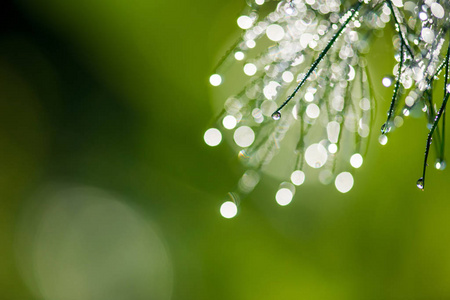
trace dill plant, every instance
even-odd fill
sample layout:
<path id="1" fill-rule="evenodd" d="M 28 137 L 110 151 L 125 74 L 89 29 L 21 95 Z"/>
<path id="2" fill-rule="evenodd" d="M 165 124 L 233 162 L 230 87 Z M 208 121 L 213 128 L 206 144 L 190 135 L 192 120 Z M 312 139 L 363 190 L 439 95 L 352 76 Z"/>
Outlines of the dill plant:
<path id="1" fill-rule="evenodd" d="M 273 171 L 272 165 L 278 166 L 277 157 L 293 162 L 290 166 L 289 175 L 281 174 L 287 180 L 281 183 L 275 197 L 279 205 L 287 205 L 293 198 L 296 186 L 301 185 L 309 174 L 317 175 L 322 184 L 334 183 L 338 191 L 346 193 L 353 187 L 353 171 L 362 165 L 373 126 L 375 99 L 372 87 L 380 83 L 372 81 L 367 66 L 367 54 L 377 32 L 390 25 L 395 29 L 392 46 L 396 53 L 393 76 L 384 77 L 382 85 L 394 86 L 391 101 L 378 141 L 386 145 L 390 131 L 403 124 L 403 119 L 413 112 L 420 111 L 425 117 L 430 132 L 426 139 L 423 172 L 416 184 L 419 189 L 424 189 L 427 164 L 432 140 L 436 146 L 436 169 L 444 169 L 446 165 L 444 157 L 446 106 L 450 93 L 448 81 L 449 55 L 448 37 L 450 1 L 437 0 L 415 1 L 389 0 L 356 1 L 340 0 L 300 0 L 284 1 L 248 0 L 246 8 L 236 21 L 243 31 L 242 36 L 220 61 L 210 79 L 212 86 L 221 86 L 227 79 L 227 70 L 236 66 L 240 67 L 247 78 L 239 80 L 240 90 L 227 99 L 217 119 L 217 128 L 210 128 L 205 133 L 205 142 L 211 146 L 219 145 L 224 133 L 232 139 L 247 170 L 240 179 L 231 201 L 227 201 L 221 215 L 231 217 L 235 215 L 238 196 L 251 192 L 258 183 L 262 169 Z M 432 94 L 439 76 L 443 77 L 444 85 L 441 98 L 436 102 Z"/>

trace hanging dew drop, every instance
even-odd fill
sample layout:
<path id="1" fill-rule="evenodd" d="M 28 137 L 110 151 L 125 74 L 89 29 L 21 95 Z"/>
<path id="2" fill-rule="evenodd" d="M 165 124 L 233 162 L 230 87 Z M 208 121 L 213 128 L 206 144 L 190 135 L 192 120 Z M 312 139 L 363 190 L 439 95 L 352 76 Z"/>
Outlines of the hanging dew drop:
<path id="1" fill-rule="evenodd" d="M 384 123 L 381 127 L 381 133 L 384 134 L 385 134 L 391 131 L 391 127 L 389 123 L 388 122 Z"/>
<path id="2" fill-rule="evenodd" d="M 281 113 L 278 111 L 277 111 L 273 113 L 271 117 L 272 117 L 273 120 L 280 120 L 281 118 Z"/>
<path id="3" fill-rule="evenodd" d="M 420 177 L 416 184 L 419 189 L 424 190 L 424 181 L 422 176 L 421 179 Z"/>
<path id="4" fill-rule="evenodd" d="M 438 159 L 435 164 L 435 168 L 439 170 L 444 170 L 446 167 L 446 162 L 447 161 L 443 160 Z"/>

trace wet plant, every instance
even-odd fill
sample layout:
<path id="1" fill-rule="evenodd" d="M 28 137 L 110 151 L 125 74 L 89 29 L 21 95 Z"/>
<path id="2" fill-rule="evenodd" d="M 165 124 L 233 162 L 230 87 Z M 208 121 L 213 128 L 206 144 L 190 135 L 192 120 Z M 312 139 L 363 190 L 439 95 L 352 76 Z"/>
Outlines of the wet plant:
<path id="1" fill-rule="evenodd" d="M 212 86 L 226 85 L 230 81 L 229 89 L 239 88 L 233 96 L 228 97 L 217 120 L 218 128 L 210 128 L 204 133 L 205 142 L 211 146 L 219 145 L 223 134 L 233 141 L 243 163 L 248 169 L 242 176 L 234 193 L 230 193 L 232 200 L 225 203 L 234 210 L 229 216 L 236 214 L 232 203 L 237 204 L 239 195 L 244 195 L 252 191 L 258 182 L 262 171 L 287 179 L 281 183 L 275 197 L 280 206 L 289 204 L 295 193 L 296 187 L 302 184 L 308 174 L 316 174 L 322 184 L 334 183 L 338 191 L 345 193 L 352 189 L 354 181 L 353 172 L 362 165 L 372 128 L 376 101 L 372 88 L 379 83 L 372 80 L 368 70 L 367 56 L 378 32 L 393 32 L 392 46 L 396 54 L 393 74 L 384 78 L 382 84 L 387 87 L 394 85 L 391 101 L 378 141 L 383 145 L 387 143 L 389 133 L 401 125 L 411 113 L 424 115 L 429 129 L 424 158 L 423 172 L 416 186 L 424 190 L 427 164 L 432 140 L 435 145 L 437 159 L 435 168 L 445 169 L 445 111 L 450 92 L 448 81 L 449 61 L 449 22 L 450 1 L 427 0 L 423 1 L 382 0 L 362 1 L 328 0 L 304 0 L 281 1 L 248 0 L 246 9 L 237 19 L 238 26 L 244 30 L 241 37 L 222 59 L 210 79 Z M 435 87 L 442 81 L 444 86 L 441 100 L 435 101 Z M 295 162 L 283 167 L 281 161 Z M 386 31 L 385 26 L 391 26 L 395 30 Z"/>

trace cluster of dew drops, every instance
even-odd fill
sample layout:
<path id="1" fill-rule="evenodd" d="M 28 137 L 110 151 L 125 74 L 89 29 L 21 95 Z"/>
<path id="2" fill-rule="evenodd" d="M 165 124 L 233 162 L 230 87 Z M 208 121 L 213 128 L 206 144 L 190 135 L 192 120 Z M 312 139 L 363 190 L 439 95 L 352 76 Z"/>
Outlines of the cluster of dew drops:
<path id="1" fill-rule="evenodd" d="M 353 172 L 363 164 L 363 154 L 366 150 L 373 116 L 374 99 L 370 92 L 365 55 L 368 51 L 370 39 L 366 37 L 378 30 L 382 30 L 392 19 L 392 11 L 384 1 L 372 1 L 363 12 L 352 19 L 325 58 L 285 110 L 282 117 L 277 108 L 303 78 L 309 66 L 348 16 L 340 0 L 296 0 L 279 2 L 274 10 L 264 14 L 262 7 L 271 4 L 261 0 L 249 0 L 247 9 L 237 19 L 237 25 L 244 30 L 241 38 L 210 77 L 209 82 L 213 87 L 226 86 L 226 74 L 229 69 L 238 68 L 243 75 L 232 73 L 231 77 L 241 76 L 242 90 L 227 99 L 214 127 L 208 128 L 204 134 L 204 142 L 211 147 L 217 146 L 225 139 L 233 140 L 232 146 L 237 148 L 239 157 L 248 169 L 240 178 L 235 192 L 228 193 L 230 198 L 221 205 L 220 212 L 223 217 L 232 219 L 238 212 L 239 197 L 251 192 L 259 182 L 262 171 L 282 149 L 282 140 L 294 140 L 291 159 L 285 159 L 286 164 L 292 165 L 290 180 L 282 182 L 275 194 L 275 201 L 283 207 L 292 202 L 297 187 L 305 182 L 308 167 L 323 170 L 318 173 L 319 182 L 326 184 L 333 182 L 338 192 L 345 193 L 352 189 L 354 183 Z M 389 88 L 399 79 L 402 90 L 401 105 L 397 105 L 394 119 L 386 125 L 378 139 L 381 145 L 386 145 L 388 132 L 403 125 L 403 119 L 418 110 L 429 115 L 434 108 L 425 103 L 422 96 L 429 87 L 429 79 L 435 72 L 442 60 L 443 33 L 439 31 L 437 24 L 444 19 L 444 6 L 432 0 L 419 3 L 392 0 L 397 18 L 404 23 L 396 29 L 407 31 L 406 37 L 419 55 L 407 58 L 402 67 L 401 77 L 397 78 L 399 63 L 394 66 L 392 75 L 382 78 L 382 85 Z M 445 161 L 438 160 L 435 167 L 442 170 L 445 166 Z M 398 37 L 393 37 L 393 48 L 400 49 Z M 345 162 L 352 168 L 346 170 Z M 397 63 L 400 55 L 396 55 Z"/>

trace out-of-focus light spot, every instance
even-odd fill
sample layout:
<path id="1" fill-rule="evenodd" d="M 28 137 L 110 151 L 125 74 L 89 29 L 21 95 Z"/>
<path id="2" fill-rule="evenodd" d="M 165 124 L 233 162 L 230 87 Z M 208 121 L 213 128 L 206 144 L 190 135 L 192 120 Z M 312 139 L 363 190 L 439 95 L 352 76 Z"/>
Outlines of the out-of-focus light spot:
<path id="1" fill-rule="evenodd" d="M 368 136 L 370 132 L 370 127 L 366 124 L 361 124 L 359 128 L 358 129 L 358 133 L 361 137 L 365 138 L 368 137 Z"/>
<path id="2" fill-rule="evenodd" d="M 436 165 L 435 163 L 435 168 L 439 170 L 444 170 L 446 167 L 446 161 L 444 160 L 439 160 L 441 159 L 437 160 Z"/>
<path id="3" fill-rule="evenodd" d="M 272 24 L 268 26 L 266 30 L 266 34 L 269 39 L 276 42 L 282 40 L 285 34 L 285 32 L 283 28 L 279 25 L 275 24 Z"/>
<path id="4" fill-rule="evenodd" d="M 313 119 L 317 118 L 320 114 L 320 109 L 316 104 L 312 103 L 313 104 L 309 104 L 306 109 L 306 113 L 309 118 Z"/>
<path id="5" fill-rule="evenodd" d="M 255 3 L 258 5 L 263 5 L 265 1 L 266 0 L 255 0 Z"/>
<path id="6" fill-rule="evenodd" d="M 333 108 L 337 111 L 342 111 L 344 107 L 344 98 L 342 96 L 338 95 L 332 98 L 332 103 L 331 103 Z"/>
<path id="7" fill-rule="evenodd" d="M 403 7 L 403 1 L 401 0 L 392 0 L 392 4 L 393 2 L 394 6 L 399 7 Z"/>
<path id="8" fill-rule="evenodd" d="M 218 74 L 214 74 L 210 76 L 209 80 L 211 85 L 215 86 L 219 86 L 222 82 L 222 77 Z"/>
<path id="9" fill-rule="evenodd" d="M 292 109 L 292 115 L 295 120 L 299 119 L 298 118 L 298 106 L 299 105 L 295 104 Z"/>
<path id="10" fill-rule="evenodd" d="M 322 184 L 326 184 L 326 185 L 330 184 L 333 180 L 333 174 L 331 170 L 325 169 L 321 171 L 320 170 L 319 176 L 319 180 Z"/>
<path id="11" fill-rule="evenodd" d="M 356 153 L 352 155 L 350 159 L 350 164 L 353 166 L 351 167 L 357 168 L 361 167 L 361 166 L 363 163 L 363 158 L 360 153 Z"/>
<path id="12" fill-rule="evenodd" d="M 328 151 L 333 154 L 335 154 L 337 152 L 338 148 L 336 144 L 332 143 L 328 146 Z"/>
<path id="13" fill-rule="evenodd" d="M 383 86 L 388 87 L 390 87 L 392 84 L 392 79 L 389 77 L 384 77 L 382 80 L 382 82 Z"/>
<path id="14" fill-rule="evenodd" d="M 346 193 L 352 189 L 354 182 L 353 176 L 348 172 L 343 172 L 339 174 L 338 174 L 335 180 L 335 186 L 338 191 L 342 193 Z"/>
<path id="15" fill-rule="evenodd" d="M 246 46 L 249 48 L 254 48 L 256 46 L 256 42 L 253 40 L 249 40 L 246 42 Z"/>
<path id="16" fill-rule="evenodd" d="M 282 188 L 278 190 L 275 197 L 278 204 L 282 206 L 286 206 L 287 205 L 292 201 L 293 195 L 292 191 L 287 188 Z"/>
<path id="17" fill-rule="evenodd" d="M 230 130 L 235 128 L 237 124 L 237 121 L 235 117 L 231 115 L 228 115 L 224 117 L 222 123 L 225 128 Z"/>
<path id="18" fill-rule="evenodd" d="M 211 128 L 207 130 L 204 135 L 204 140 L 207 145 L 213 147 L 219 145 L 222 139 L 222 135 L 220 131 L 218 129 L 214 128 Z"/>
<path id="19" fill-rule="evenodd" d="M 387 136 L 382 134 L 383 135 L 380 135 L 378 140 L 381 145 L 386 145 L 388 141 L 388 140 Z"/>
<path id="20" fill-rule="evenodd" d="M 240 28 L 244 29 L 248 29 L 252 27 L 253 21 L 249 16 L 243 15 L 244 16 L 240 16 L 237 20 L 237 23 Z"/>
<path id="21" fill-rule="evenodd" d="M 275 81 L 271 81 L 264 87 L 263 92 L 264 96 L 269 100 L 273 100 L 273 98 L 277 95 L 278 89 L 281 86 L 280 83 L 279 83 Z"/>
<path id="22" fill-rule="evenodd" d="M 237 51 L 234 55 L 236 60 L 240 61 L 244 59 L 245 56 L 243 52 L 239 51 Z"/>
<path id="23" fill-rule="evenodd" d="M 422 11 L 418 14 L 420 20 L 424 21 L 428 19 L 428 17 L 426 13 Z"/>
<path id="24" fill-rule="evenodd" d="M 437 18 L 442 19 L 444 16 L 445 12 L 443 7 L 439 3 L 435 2 L 431 4 L 431 11 L 433 15 Z"/>
<path id="25" fill-rule="evenodd" d="M 364 98 L 360 100 L 359 105 L 361 109 L 366 111 L 369 110 L 371 105 L 370 104 L 370 100 L 366 98 Z"/>
<path id="26" fill-rule="evenodd" d="M 356 76 L 356 72 L 354 68 L 350 65 L 348 65 L 349 69 L 349 71 L 347 75 L 347 80 L 350 81 L 354 80 L 355 76 Z"/>
<path id="27" fill-rule="evenodd" d="M 241 191 L 245 193 L 249 193 L 250 192 L 255 188 L 258 183 L 260 179 L 260 177 L 259 173 L 253 170 L 247 170 L 243 175 L 239 181 L 238 185 Z"/>
<path id="28" fill-rule="evenodd" d="M 397 128 L 402 126 L 404 121 L 403 122 L 403 118 L 399 116 L 396 116 L 394 119 L 394 124 Z"/>
<path id="29" fill-rule="evenodd" d="M 284 82 L 289 83 L 293 81 L 294 79 L 294 75 L 289 71 L 285 71 L 284 73 L 283 71 L 282 77 L 283 81 L 286 81 Z"/>
<path id="30" fill-rule="evenodd" d="M 421 32 L 421 36 L 424 41 L 429 44 L 432 44 L 435 38 L 435 35 L 432 29 L 424 27 Z"/>
<path id="31" fill-rule="evenodd" d="M 295 12 L 295 8 L 293 4 L 288 2 L 289 3 L 285 3 L 283 9 L 284 7 L 284 12 L 288 15 L 293 15 Z"/>
<path id="32" fill-rule="evenodd" d="M 313 34 L 309 33 L 303 33 L 300 38 L 300 43 L 303 48 L 306 48 L 308 45 L 313 39 Z"/>
<path id="33" fill-rule="evenodd" d="M 237 207 L 235 203 L 230 201 L 227 201 L 223 203 L 220 208 L 220 212 L 223 217 L 228 219 L 232 218 L 236 216 L 238 211 Z"/>
<path id="34" fill-rule="evenodd" d="M 326 162 L 328 158 L 328 155 L 326 150 L 324 146 L 316 143 L 311 145 L 306 149 L 305 154 L 305 159 L 308 165 L 313 168 L 319 168 L 323 166 Z"/>
<path id="35" fill-rule="evenodd" d="M 340 129 L 340 125 L 339 123 L 335 121 L 332 121 L 327 124 L 327 130 L 328 140 L 332 143 L 337 143 L 339 135 Z"/>
<path id="36" fill-rule="evenodd" d="M 405 104 L 410 107 L 414 105 L 415 101 L 413 97 L 409 96 L 405 97 Z"/>
<path id="37" fill-rule="evenodd" d="M 168 300 L 172 298 L 173 275 L 171 261 L 163 240 L 149 219 L 144 217 L 114 195 L 102 190 L 82 186 L 72 187 L 51 185 L 45 188 L 27 203 L 28 212 L 24 211 L 23 222 L 19 223 L 19 232 L 17 240 L 18 264 L 23 270 L 22 274 L 31 291 L 36 292 L 36 298 L 49 300 L 70 299 L 118 300 L 124 298 L 131 299 L 155 299 Z"/>
<path id="38" fill-rule="evenodd" d="M 245 74 L 249 76 L 253 76 L 255 73 L 256 75 L 257 69 L 256 65 L 255 65 L 251 63 L 246 63 L 248 64 L 245 64 L 243 69 Z"/>
<path id="39" fill-rule="evenodd" d="M 244 148 L 249 146 L 254 142 L 255 136 L 254 132 L 250 127 L 246 126 L 242 126 L 235 130 L 234 135 L 234 140 L 237 145 Z"/>
<path id="40" fill-rule="evenodd" d="M 314 94 L 311 92 L 306 92 L 304 98 L 306 102 L 312 102 L 314 99 Z"/>
<path id="41" fill-rule="evenodd" d="M 292 173 L 290 178 L 292 183 L 297 186 L 298 186 L 304 183 L 305 178 L 305 174 L 301 170 L 297 170 Z"/>

